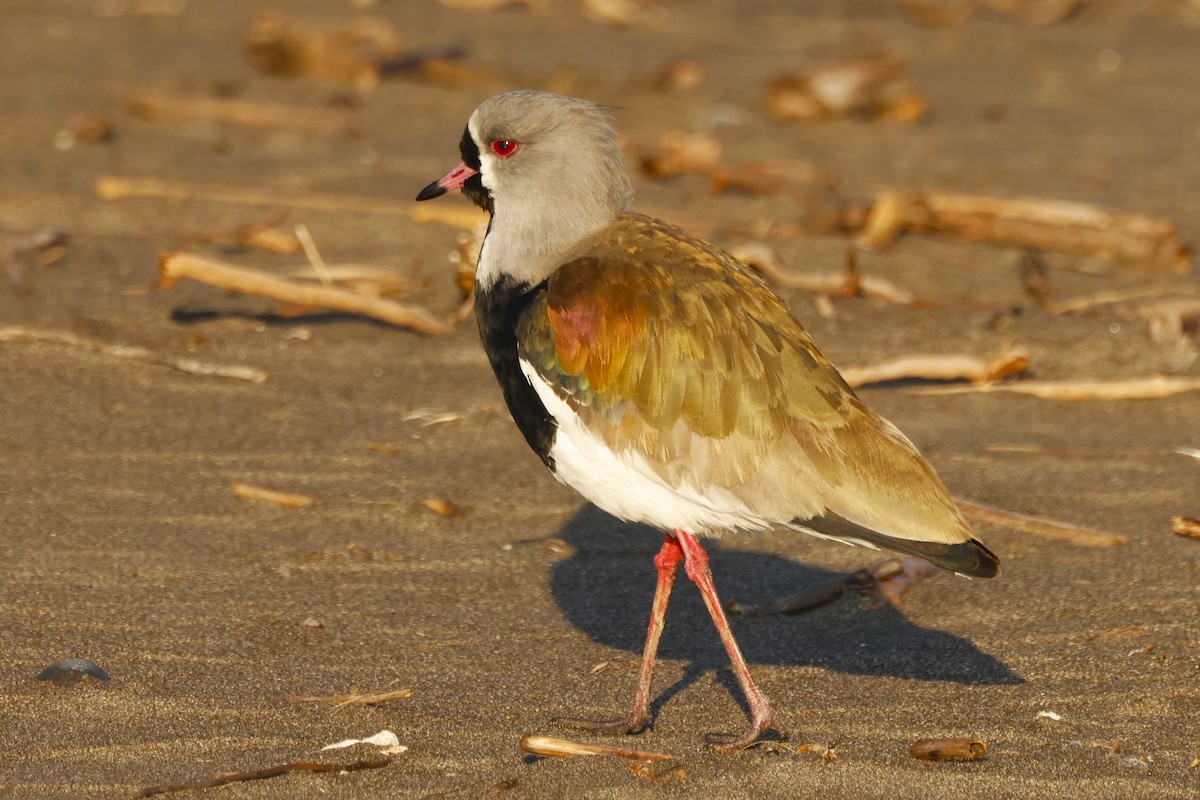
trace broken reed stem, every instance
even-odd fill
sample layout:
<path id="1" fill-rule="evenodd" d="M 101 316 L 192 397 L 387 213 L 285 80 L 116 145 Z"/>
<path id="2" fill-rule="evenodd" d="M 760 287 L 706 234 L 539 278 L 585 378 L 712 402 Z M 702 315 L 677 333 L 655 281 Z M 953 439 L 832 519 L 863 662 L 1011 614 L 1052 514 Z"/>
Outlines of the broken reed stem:
<path id="1" fill-rule="evenodd" d="M 128 97 L 127 108 L 135 116 L 150 120 L 208 120 L 248 127 L 288 129 L 318 132 L 351 132 L 354 128 L 352 115 L 348 112 L 322 108 L 290 106 L 233 99 L 180 96 L 152 90 L 136 90 Z"/>
<path id="2" fill-rule="evenodd" d="M 443 334 L 452 330 L 449 322 L 420 307 L 360 294 L 336 287 L 314 286 L 293 282 L 263 271 L 239 266 L 184 252 L 167 254 L 160 264 L 160 286 L 168 290 L 181 279 L 188 278 L 219 288 L 267 297 L 296 306 L 327 309 L 370 317 L 400 327 L 404 327 L 428 334 Z"/>
<path id="3" fill-rule="evenodd" d="M 1106 548 L 1128 544 L 1128 537 L 1044 518 L 1027 515 L 955 497 L 954 501 L 966 517 L 973 522 L 983 522 L 1000 525 L 1015 530 L 1067 541 L 1083 546 L 1095 548 Z"/>
<path id="4" fill-rule="evenodd" d="M 1066 252 L 1111 262 L 1125 263 L 1160 271 L 1188 274 L 1192 252 L 1181 242 L 1176 226 L 1170 219 L 1107 211 L 1091 204 L 1053 199 L 1027 197 L 1010 199 L 941 192 L 887 190 L 879 194 L 861 233 L 865 244 L 884 247 L 903 231 L 945 233 L 969 239 Z"/>
<path id="5" fill-rule="evenodd" d="M 115 200 L 138 196 L 180 201 L 202 201 L 295 208 L 408 217 L 417 223 L 434 222 L 471 231 L 483 217 L 483 211 L 462 206 L 419 204 L 409 200 L 277 189 L 194 183 L 146 178 L 130 178 L 118 176 L 102 176 L 96 180 L 95 190 L 100 199 Z"/>

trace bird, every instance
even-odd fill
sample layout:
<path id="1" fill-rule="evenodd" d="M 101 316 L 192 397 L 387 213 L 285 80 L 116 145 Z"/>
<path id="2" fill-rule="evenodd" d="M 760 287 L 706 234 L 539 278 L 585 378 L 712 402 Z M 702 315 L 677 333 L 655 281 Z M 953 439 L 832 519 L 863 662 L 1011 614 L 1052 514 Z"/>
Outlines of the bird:
<path id="1" fill-rule="evenodd" d="M 657 580 L 634 698 L 626 714 L 614 720 L 559 719 L 576 729 L 632 735 L 649 728 L 653 669 L 670 597 L 680 564 L 703 597 L 747 703 L 750 720 L 744 733 L 707 736 L 717 753 L 735 753 L 773 733 L 787 737 L 768 696 L 757 686 L 726 617 L 701 538 L 782 529 L 919 556 L 951 572 L 980 577 L 996 576 L 1000 560 L 976 538 L 933 468 L 897 428 L 867 407 L 827 359 L 778 294 L 755 272 L 721 249 L 669 224 L 633 211 L 634 193 L 609 110 L 589 101 L 539 91 L 515 90 L 488 98 L 471 114 L 459 143 L 461 163 L 416 196 L 421 202 L 458 190 L 491 216 L 477 260 L 475 312 L 482 343 L 514 421 L 530 447 L 557 479 L 612 516 L 659 530 L 664 540 L 654 560 Z"/>

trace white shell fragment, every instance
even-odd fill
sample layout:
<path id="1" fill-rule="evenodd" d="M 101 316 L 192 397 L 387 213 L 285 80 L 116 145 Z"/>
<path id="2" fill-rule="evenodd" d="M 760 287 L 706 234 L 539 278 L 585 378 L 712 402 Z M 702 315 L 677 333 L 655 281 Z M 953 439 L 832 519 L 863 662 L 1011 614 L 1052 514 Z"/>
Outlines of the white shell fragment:
<path id="1" fill-rule="evenodd" d="M 374 735 L 363 739 L 346 739 L 323 747 L 322 751 L 347 748 L 359 744 L 373 745 L 381 748 L 384 753 L 390 755 L 396 755 L 406 752 L 408 747 L 400 744 L 397 736 L 394 732 L 385 729 Z"/>

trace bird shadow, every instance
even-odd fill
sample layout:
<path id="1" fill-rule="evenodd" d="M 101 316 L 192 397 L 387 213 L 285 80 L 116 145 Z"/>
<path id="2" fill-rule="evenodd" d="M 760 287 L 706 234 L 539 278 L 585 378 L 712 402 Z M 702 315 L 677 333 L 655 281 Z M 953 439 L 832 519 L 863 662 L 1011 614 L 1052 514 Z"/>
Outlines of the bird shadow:
<path id="1" fill-rule="evenodd" d="M 995 656 L 985 653 L 963 637 L 915 625 L 898 608 L 865 609 L 852 590 L 833 603 L 797 616 L 734 617 L 730 622 L 749 664 L 804 665 L 851 674 L 887 676 L 973 685 L 1016 685 L 1024 681 Z M 661 544 L 661 534 L 649 527 L 624 523 L 592 506 L 583 507 L 557 534 L 574 548 L 573 556 L 555 565 L 551 580 L 552 594 L 568 621 L 600 643 L 641 654 L 655 583 L 652 558 Z M 727 670 L 728 660 L 698 592 L 680 569 L 658 657 L 686 662 L 683 675 L 656 698 L 656 708 L 712 670 L 732 691 L 736 685 Z M 761 603 L 839 578 L 843 574 L 803 565 L 772 554 L 721 550 L 715 540 L 704 541 L 722 602 Z"/>

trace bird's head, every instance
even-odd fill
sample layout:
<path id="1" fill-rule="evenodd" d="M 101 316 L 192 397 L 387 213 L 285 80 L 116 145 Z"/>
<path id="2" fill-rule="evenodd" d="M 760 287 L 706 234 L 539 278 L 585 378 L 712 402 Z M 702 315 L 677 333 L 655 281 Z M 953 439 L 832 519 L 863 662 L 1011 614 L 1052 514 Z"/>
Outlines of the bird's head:
<path id="1" fill-rule="evenodd" d="M 599 229 L 632 206 L 633 193 L 617 143 L 617 136 L 606 111 L 593 103 L 549 93 L 524 90 L 494 96 L 479 106 L 471 116 L 460 142 L 461 165 L 423 189 L 416 200 L 432 199 L 457 188 L 483 209 L 500 216 L 528 216 L 550 222 L 565 215 L 586 221 L 585 227 Z"/>

